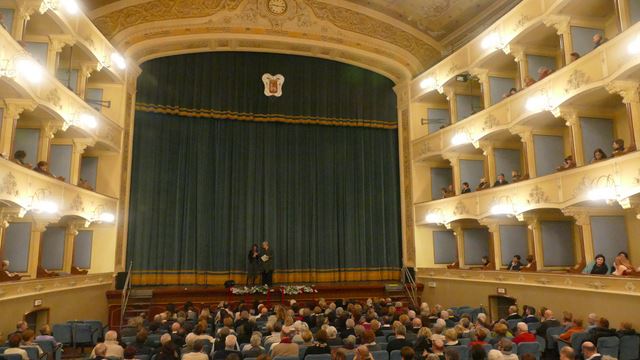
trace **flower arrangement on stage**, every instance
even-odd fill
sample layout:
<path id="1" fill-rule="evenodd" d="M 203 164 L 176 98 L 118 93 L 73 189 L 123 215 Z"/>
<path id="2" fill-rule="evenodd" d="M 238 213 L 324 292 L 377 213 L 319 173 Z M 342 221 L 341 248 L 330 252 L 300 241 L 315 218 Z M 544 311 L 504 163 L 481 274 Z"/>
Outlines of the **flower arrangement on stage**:
<path id="1" fill-rule="evenodd" d="M 273 289 L 269 289 L 269 287 L 265 285 L 261 285 L 263 286 L 255 286 L 249 287 L 245 286 L 237 287 L 235 286 L 231 288 L 231 293 L 235 295 L 259 294 L 266 295 L 269 291 Z"/>
<path id="2" fill-rule="evenodd" d="M 289 295 L 296 295 L 304 293 L 315 293 L 319 292 L 312 286 L 302 285 L 285 285 L 287 286 L 282 286 L 281 290 L 284 294 Z"/>

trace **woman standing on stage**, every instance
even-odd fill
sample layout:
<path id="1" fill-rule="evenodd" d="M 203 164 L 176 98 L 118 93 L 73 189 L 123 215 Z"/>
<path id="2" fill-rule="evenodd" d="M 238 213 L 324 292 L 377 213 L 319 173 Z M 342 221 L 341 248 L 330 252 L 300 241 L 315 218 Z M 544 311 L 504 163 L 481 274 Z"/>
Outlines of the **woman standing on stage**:
<path id="1" fill-rule="evenodd" d="M 250 285 L 255 286 L 256 284 L 256 280 L 260 271 L 260 262 L 261 264 L 260 256 L 260 252 L 259 248 L 257 244 L 253 244 L 248 254 L 248 267 L 246 285 Z"/>
<path id="2" fill-rule="evenodd" d="M 260 258 L 261 262 L 262 274 L 262 281 L 263 285 L 272 286 L 272 278 L 274 269 L 273 268 L 273 252 L 271 249 L 268 241 L 262 241 L 262 249 Z"/>

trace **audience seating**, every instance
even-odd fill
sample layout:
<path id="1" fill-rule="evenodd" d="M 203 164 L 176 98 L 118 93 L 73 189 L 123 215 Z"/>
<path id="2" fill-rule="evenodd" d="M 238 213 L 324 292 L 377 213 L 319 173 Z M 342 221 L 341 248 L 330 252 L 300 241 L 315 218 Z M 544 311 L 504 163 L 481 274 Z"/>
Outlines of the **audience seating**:
<path id="1" fill-rule="evenodd" d="M 66 346 L 73 346 L 72 337 L 72 326 L 69 324 L 54 324 L 52 328 L 52 334 L 55 339 L 60 343 Z"/>
<path id="2" fill-rule="evenodd" d="M 91 325 L 81 322 L 74 322 L 72 325 L 72 337 L 73 347 L 82 346 L 80 347 L 96 345 L 93 341 L 93 333 Z"/>
<path id="3" fill-rule="evenodd" d="M 378 336 L 375 338 L 375 342 L 378 343 L 378 344 L 383 342 L 387 342 L 387 340 L 385 336 Z"/>
<path id="4" fill-rule="evenodd" d="M 455 346 L 452 346 L 446 347 L 458 353 L 460 359 L 468 359 L 469 357 L 469 350 L 468 346 L 464 345 L 459 345 Z M 394 358 L 390 359 L 393 360 L 393 359 Z"/>
<path id="5" fill-rule="evenodd" d="M 61 360 L 62 354 L 62 349 L 56 345 L 53 341 L 45 340 L 39 340 L 35 341 L 41 348 L 44 352 L 50 355 L 49 360 Z"/>
<path id="6" fill-rule="evenodd" d="M 331 360 L 331 354 L 312 354 L 305 356 L 305 359 L 303 360 Z"/>
<path id="7" fill-rule="evenodd" d="M 390 360 L 402 360 L 401 351 L 399 350 L 393 350 L 390 354 Z"/>
<path id="8" fill-rule="evenodd" d="M 514 330 L 519 322 L 522 322 L 522 319 L 510 319 L 512 320 L 507 320 L 508 328 L 510 331 Z"/>
<path id="9" fill-rule="evenodd" d="M 291 356 L 277 356 L 272 359 L 274 360 L 299 360 L 299 357 Z"/>
<path id="10" fill-rule="evenodd" d="M 300 360 L 302 360 L 304 359 L 304 355 L 307 348 L 308 347 L 304 345 L 300 345 L 299 348 L 299 356 L 298 356 Z M 243 348 L 242 346 L 241 349 Z"/>
<path id="11" fill-rule="evenodd" d="M 604 356 L 605 355 L 609 355 L 617 359 L 619 352 L 620 339 L 615 336 L 610 336 L 608 337 L 603 337 L 599 338 L 596 345 L 599 353 Z"/>
<path id="12" fill-rule="evenodd" d="M 552 350 L 556 349 L 557 345 L 557 340 L 552 336 L 554 335 L 558 335 L 562 334 L 565 330 L 566 329 L 562 326 L 559 326 L 555 327 L 551 327 L 547 329 L 546 336 L 546 349 L 548 350 Z"/>
<path id="13" fill-rule="evenodd" d="M 494 349 L 493 348 L 491 344 L 484 344 L 483 347 L 486 353 L 488 354 L 490 350 Z"/>
<path id="14" fill-rule="evenodd" d="M 121 341 L 127 346 L 132 344 L 135 343 L 136 339 L 136 337 L 134 336 L 124 336 L 126 337 L 121 337 Z"/>
<path id="15" fill-rule="evenodd" d="M 581 347 L 582 343 L 586 341 L 591 339 L 591 335 L 587 332 L 583 332 L 579 333 L 573 333 L 570 339 L 571 345 L 574 350 L 575 354 L 577 355 L 581 354 Z"/>
<path id="16" fill-rule="evenodd" d="M 372 356 L 373 356 L 374 360 L 389 360 L 389 355 L 387 351 L 386 350 L 383 350 L 379 351 L 375 351 L 371 352 Z"/>
<path id="17" fill-rule="evenodd" d="M 39 351 L 37 347 L 33 346 L 22 346 L 21 348 L 25 350 L 26 351 L 28 355 L 30 360 L 37 360 L 46 359 L 47 355 L 48 354 L 43 351 L 42 357 L 39 356 Z"/>
<path id="18" fill-rule="evenodd" d="M 624 335 L 620 339 L 619 359 L 625 359 L 636 360 L 640 358 L 640 335 Z"/>
<path id="19" fill-rule="evenodd" d="M 517 353 L 520 357 L 526 353 L 530 353 L 534 355 L 534 357 L 535 355 L 537 360 L 540 360 L 541 356 L 542 350 L 539 343 L 537 342 L 523 342 L 518 344 L 517 349 Z"/>
<path id="20" fill-rule="evenodd" d="M 467 338 L 469 337 L 465 338 L 461 338 L 458 340 L 460 344 L 460 345 L 464 345 L 466 346 L 471 342 L 471 338 Z"/>
<path id="21" fill-rule="evenodd" d="M 534 323 L 530 323 L 528 324 L 528 328 L 530 332 L 535 333 L 540 326 L 541 324 L 540 322 L 536 322 Z"/>
<path id="22" fill-rule="evenodd" d="M 388 343 L 384 342 L 383 343 L 379 343 L 381 350 L 382 350 L 386 351 L 387 349 Z"/>
<path id="23" fill-rule="evenodd" d="M 22 357 L 18 354 L 1 354 L 0 356 L 0 360 L 22 360 Z"/>

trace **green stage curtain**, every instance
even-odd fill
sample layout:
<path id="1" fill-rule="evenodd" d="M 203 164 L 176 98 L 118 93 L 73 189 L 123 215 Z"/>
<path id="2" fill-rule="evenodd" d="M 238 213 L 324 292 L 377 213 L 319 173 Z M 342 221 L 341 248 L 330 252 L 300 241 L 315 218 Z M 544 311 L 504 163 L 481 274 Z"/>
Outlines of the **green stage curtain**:
<path id="1" fill-rule="evenodd" d="M 397 276 L 401 263 L 401 242 L 397 130 L 363 126 L 327 126 L 321 124 L 242 121 L 236 119 L 204 118 L 138 110 L 135 117 L 127 256 L 134 264 L 134 282 L 140 284 L 203 284 L 220 283 L 229 277 L 243 282 L 250 245 L 268 239 L 274 248 L 275 281 L 383 280 Z M 385 104 L 393 103 L 393 109 L 381 115 L 372 113 L 376 99 L 359 96 L 354 89 L 334 92 L 334 88 L 315 87 L 314 95 L 299 101 L 310 105 L 305 111 L 297 109 L 301 104 L 284 105 L 261 94 L 262 84 L 258 93 L 236 94 L 237 100 L 219 100 L 220 91 L 200 88 L 206 81 L 185 81 L 186 73 L 197 67 L 179 57 L 159 59 L 143 65 L 146 80 L 141 82 L 139 98 L 149 104 L 184 107 L 249 113 L 247 110 L 269 114 L 261 105 L 279 106 L 278 114 L 316 116 L 318 120 L 331 115 L 352 120 L 395 121 L 395 98 L 383 100 Z M 206 76 L 219 78 L 218 83 L 232 84 L 234 78 L 241 82 L 256 69 L 243 56 L 253 59 L 274 58 L 268 54 L 234 54 L 200 54 L 204 63 L 216 58 L 216 65 Z M 316 59 L 279 55 L 290 67 L 297 61 L 306 66 L 312 61 L 316 74 L 328 84 L 344 83 L 337 70 L 347 66 L 346 73 L 359 73 L 356 79 L 374 79 L 390 90 L 390 82 L 376 74 L 350 66 Z M 169 92 L 170 81 L 165 79 L 159 87 L 149 87 L 144 81 L 161 78 L 160 74 L 178 79 Z M 249 67 L 225 67 L 216 55 L 231 58 Z M 169 64 L 173 61 L 184 62 L 168 76 L 158 62 Z M 312 98 L 325 98 L 325 109 L 311 108 Z M 329 109 L 337 97 L 345 97 L 339 101 L 354 105 Z M 253 102 L 243 97 L 257 97 L 254 108 L 244 108 L 237 104 Z M 189 92 L 194 98 L 207 99 L 208 104 L 189 103 Z M 162 92 L 180 95 L 178 100 L 156 95 Z M 289 91 L 297 86 L 292 80 Z M 226 70 L 214 71 L 219 66 Z M 333 71 L 320 73 L 325 68 Z"/>

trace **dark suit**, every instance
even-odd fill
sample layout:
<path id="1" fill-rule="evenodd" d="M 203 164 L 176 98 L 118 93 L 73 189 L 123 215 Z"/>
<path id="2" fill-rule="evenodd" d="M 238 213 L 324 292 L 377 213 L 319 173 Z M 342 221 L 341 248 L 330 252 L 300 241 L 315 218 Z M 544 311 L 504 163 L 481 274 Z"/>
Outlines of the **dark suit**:
<path id="1" fill-rule="evenodd" d="M 505 319 L 508 320 L 522 320 L 521 316 L 520 315 L 516 313 L 517 314 L 511 314 Z"/>
<path id="2" fill-rule="evenodd" d="M 396 339 L 390 341 L 387 346 L 387 350 L 390 354 L 393 350 L 400 350 L 404 347 L 407 346 L 413 348 L 413 343 L 412 343 L 406 339 L 400 339 L 396 338 Z"/>
<path id="3" fill-rule="evenodd" d="M 560 322 L 554 319 L 550 319 L 552 320 L 546 320 L 542 322 L 540 326 L 536 331 L 536 335 L 540 336 L 546 339 L 546 333 L 548 328 L 561 326 Z"/>
<path id="4" fill-rule="evenodd" d="M 471 189 L 469 188 L 465 188 L 467 189 L 462 189 L 462 194 L 469 193 L 471 192 Z"/>
<path id="5" fill-rule="evenodd" d="M 260 257 L 261 257 L 262 282 L 264 284 L 271 286 L 272 284 L 272 278 L 274 269 L 273 264 L 273 252 L 270 246 L 266 251 L 263 247 L 261 250 Z M 269 258 L 265 262 L 262 257 L 266 255 Z"/>
<path id="6" fill-rule="evenodd" d="M 507 270 L 512 271 L 520 271 L 522 267 L 523 266 L 521 262 L 514 264 L 511 262 L 508 267 Z"/>
<path id="7" fill-rule="evenodd" d="M 500 186 L 509 184 L 509 183 L 506 179 L 501 182 L 499 181 L 501 180 L 497 180 L 494 184 L 493 186 L 496 187 L 496 186 Z"/>

